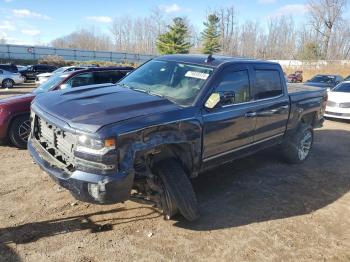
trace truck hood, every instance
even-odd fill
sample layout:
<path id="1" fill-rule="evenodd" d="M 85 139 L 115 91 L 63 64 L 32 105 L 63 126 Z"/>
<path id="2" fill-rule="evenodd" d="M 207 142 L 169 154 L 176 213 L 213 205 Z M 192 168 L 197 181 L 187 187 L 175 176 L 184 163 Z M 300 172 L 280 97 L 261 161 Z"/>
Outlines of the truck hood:
<path id="1" fill-rule="evenodd" d="M 115 85 L 103 85 L 95 85 L 72 89 L 65 91 L 58 91 L 50 92 L 42 96 L 38 96 L 34 103 L 41 109 L 51 115 L 64 121 L 72 127 L 84 131 L 93 133 L 104 126 L 133 118 L 161 112 L 168 111 L 181 108 L 170 101 L 163 98 L 143 93 Z"/>

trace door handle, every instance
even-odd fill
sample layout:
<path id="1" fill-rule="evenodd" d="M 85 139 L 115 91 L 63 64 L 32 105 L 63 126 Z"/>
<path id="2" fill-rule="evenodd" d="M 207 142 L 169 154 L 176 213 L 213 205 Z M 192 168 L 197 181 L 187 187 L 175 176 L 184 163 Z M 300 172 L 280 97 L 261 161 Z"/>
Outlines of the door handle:
<path id="1" fill-rule="evenodd" d="M 245 113 L 245 115 L 246 118 L 251 118 L 256 116 L 258 114 L 255 112 L 249 112 Z"/>

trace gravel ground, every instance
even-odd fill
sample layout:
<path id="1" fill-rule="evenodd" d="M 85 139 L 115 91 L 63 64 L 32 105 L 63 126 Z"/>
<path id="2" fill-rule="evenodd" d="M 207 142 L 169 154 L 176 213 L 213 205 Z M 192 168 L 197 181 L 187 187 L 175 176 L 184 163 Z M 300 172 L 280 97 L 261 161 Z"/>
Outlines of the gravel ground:
<path id="1" fill-rule="evenodd" d="M 8 146 L 0 146 L 0 261 L 128 261 L 132 260 L 151 261 L 350 261 L 350 123 L 328 120 L 322 129 L 316 130 L 314 148 L 311 157 L 302 165 L 288 165 L 283 162 L 277 149 L 271 149 L 220 167 L 204 174 L 192 182 L 200 203 L 201 219 L 195 223 L 188 223 L 180 218 L 170 221 L 164 221 L 161 215 L 151 207 L 130 201 L 120 204 L 105 206 L 92 205 L 74 200 L 70 194 L 56 185 L 46 174 L 33 164 L 27 152 Z M 12 92 L 27 92 L 30 87 L 19 89 L 13 89 Z M 0 93 L 0 97 L 6 96 Z"/>

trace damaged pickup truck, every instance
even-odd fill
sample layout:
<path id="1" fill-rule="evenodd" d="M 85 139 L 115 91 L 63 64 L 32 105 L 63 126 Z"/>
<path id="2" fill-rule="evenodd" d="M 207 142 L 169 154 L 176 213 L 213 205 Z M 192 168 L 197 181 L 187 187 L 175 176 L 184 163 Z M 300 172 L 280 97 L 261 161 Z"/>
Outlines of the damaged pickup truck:
<path id="1" fill-rule="evenodd" d="M 36 98 L 31 108 L 31 132 L 28 148 L 35 162 L 59 184 L 69 190 L 79 200 L 95 203 L 110 204 L 137 198 L 155 203 L 168 220 L 177 212 L 192 222 L 199 217 L 199 210 L 195 194 L 190 181 L 203 171 L 272 146 L 276 146 L 290 163 L 300 163 L 309 156 L 313 143 L 313 129 L 322 125 L 327 96 L 326 91 L 315 87 L 294 86 L 287 88 L 280 65 L 272 62 L 239 59 L 228 57 L 196 55 L 167 55 L 150 60 L 128 75 L 116 85 L 108 84 L 52 92 Z"/>

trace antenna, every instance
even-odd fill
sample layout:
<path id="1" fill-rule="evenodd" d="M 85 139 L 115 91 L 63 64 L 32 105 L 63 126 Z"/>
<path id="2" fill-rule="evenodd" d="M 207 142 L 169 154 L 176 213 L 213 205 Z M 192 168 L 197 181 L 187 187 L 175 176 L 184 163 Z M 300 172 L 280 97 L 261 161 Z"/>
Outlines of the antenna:
<path id="1" fill-rule="evenodd" d="M 213 61 L 214 60 L 215 60 L 212 56 L 212 54 L 209 54 L 205 61 L 205 63 L 209 63 Z"/>

